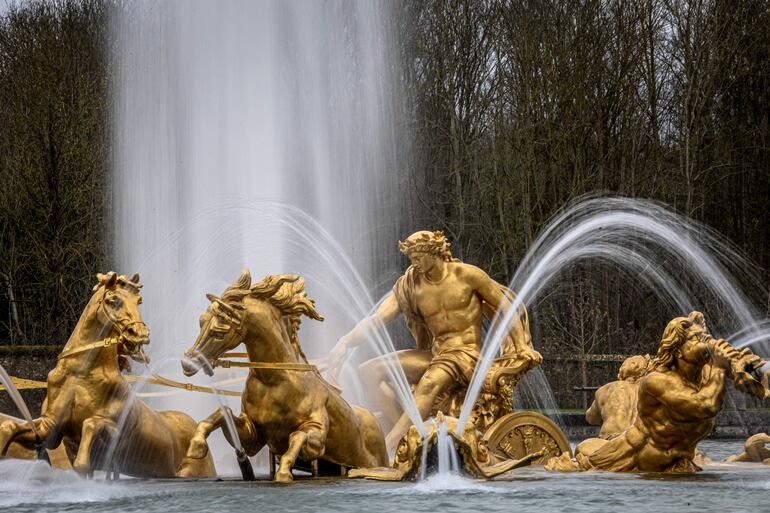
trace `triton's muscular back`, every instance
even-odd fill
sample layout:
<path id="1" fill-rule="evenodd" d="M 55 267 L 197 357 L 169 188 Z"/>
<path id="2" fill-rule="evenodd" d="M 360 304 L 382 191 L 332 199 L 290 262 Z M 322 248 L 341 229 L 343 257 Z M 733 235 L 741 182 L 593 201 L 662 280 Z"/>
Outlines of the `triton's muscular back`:
<path id="1" fill-rule="evenodd" d="M 715 417 L 722 407 L 725 391 L 725 371 L 707 363 L 701 371 L 701 380 L 697 390 L 683 380 L 681 376 L 674 371 L 652 372 L 642 380 L 639 401 L 639 424 L 655 444 L 662 449 L 694 449 L 696 443 L 707 435 L 713 427 Z"/>

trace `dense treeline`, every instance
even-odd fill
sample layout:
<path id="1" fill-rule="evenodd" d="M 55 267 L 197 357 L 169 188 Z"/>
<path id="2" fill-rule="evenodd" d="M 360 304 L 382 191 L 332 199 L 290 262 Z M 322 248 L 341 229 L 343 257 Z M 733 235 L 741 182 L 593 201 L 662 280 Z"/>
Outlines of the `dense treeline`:
<path id="1" fill-rule="evenodd" d="M 107 9 L 102 1 L 57 1 L 10 5 L 0 18 L 0 200 L 0 340 L 18 344 L 64 344 L 82 309 L 84 299 L 93 285 L 95 271 L 104 269 L 109 239 L 105 213 L 108 151 L 106 47 Z"/>
<path id="2" fill-rule="evenodd" d="M 538 232 L 563 206 L 589 192 L 657 199 L 686 215 L 713 227 L 737 244 L 763 269 L 770 267 L 770 11 L 769 1 L 685 0 L 570 0 L 402 1 L 395 5 L 402 61 L 401 75 L 413 148 L 403 186 L 412 193 L 403 231 L 428 227 L 445 229 L 459 258 L 480 265 L 501 281 L 507 281 Z M 109 37 L 106 3 L 99 0 L 45 0 L 10 8 L 0 16 L 0 291 L 0 340 L 18 344 L 63 341 L 76 321 L 96 270 L 105 268 L 110 238 L 107 217 Z M 562 286 L 533 308 L 539 348 L 547 358 L 568 354 L 627 354 L 652 350 L 667 315 L 652 292 L 608 267 L 595 264 L 570 270 Z M 570 386 L 603 383 L 616 372 L 617 364 L 590 364 L 579 360 L 548 365 L 574 377 L 558 391 L 561 404 L 572 405 Z M 753 291 L 755 302 L 769 306 L 767 272 L 760 292 Z"/>
<path id="3" fill-rule="evenodd" d="M 486 2 L 457 1 L 411 2 L 405 7 L 411 24 L 405 53 L 410 67 L 407 80 L 415 98 L 414 126 L 417 133 L 423 196 L 426 204 L 457 241 L 464 257 L 490 262 L 495 273 L 507 276 L 543 224 L 567 202 L 592 190 L 662 200 L 688 216 L 708 223 L 729 236 L 766 269 L 770 263 L 770 224 L 767 219 L 770 190 L 770 4 L 766 1 L 731 2 L 694 0 L 574 1 L 512 1 Z"/>
<path id="4" fill-rule="evenodd" d="M 497 279 L 508 280 L 531 242 L 546 223 L 568 203 L 590 192 L 661 200 L 683 214 L 710 225 L 737 244 L 764 270 L 770 263 L 770 1 L 677 0 L 577 1 L 509 0 L 481 2 L 447 0 L 403 3 L 407 90 L 413 95 L 417 161 L 410 178 L 422 209 L 415 215 L 421 225 L 442 227 L 455 242 L 456 256 L 488 269 Z M 548 357 L 597 353 L 628 354 L 653 351 L 671 311 L 665 311 L 656 295 L 633 278 L 606 266 L 595 264 L 570 270 L 534 309 L 540 350 Z M 613 378 L 619 363 L 591 364 L 578 360 L 547 365 L 544 372 L 570 376 L 557 393 L 561 405 L 574 404 L 572 385 L 596 385 Z M 768 280 L 766 272 L 752 299 L 767 309 Z"/>

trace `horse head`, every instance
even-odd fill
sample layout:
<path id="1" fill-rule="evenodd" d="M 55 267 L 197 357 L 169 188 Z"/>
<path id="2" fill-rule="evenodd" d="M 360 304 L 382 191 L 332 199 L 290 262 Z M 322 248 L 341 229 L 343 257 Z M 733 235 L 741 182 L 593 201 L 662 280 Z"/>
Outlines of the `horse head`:
<path id="1" fill-rule="evenodd" d="M 101 327 L 103 336 L 109 336 L 116 337 L 119 342 L 119 352 L 141 362 L 148 362 L 147 357 L 144 352 L 142 346 L 149 343 L 149 329 L 143 321 L 139 312 L 139 306 L 142 302 L 140 291 L 141 285 L 138 274 L 134 274 L 130 279 L 123 275 L 117 275 L 114 271 L 106 274 L 97 274 L 98 284 L 93 288 L 95 301 L 95 316 L 97 325 Z"/>
<path id="2" fill-rule="evenodd" d="M 193 376 L 201 367 L 209 375 L 213 375 L 212 362 L 226 352 L 235 348 L 242 342 L 244 335 L 243 331 L 244 307 L 240 300 L 249 292 L 251 284 L 251 276 L 249 271 L 244 269 L 240 276 L 233 285 L 227 288 L 222 298 L 211 294 L 205 294 L 211 303 L 199 319 L 200 332 L 193 346 L 184 353 L 185 357 L 182 362 L 183 373 L 187 376 Z"/>
<path id="3" fill-rule="evenodd" d="M 184 374 L 191 377 L 201 366 L 208 374 L 212 373 L 212 363 L 224 353 L 233 349 L 243 342 L 250 327 L 259 331 L 264 335 L 266 341 L 280 341 L 296 361 L 307 361 L 297 339 L 301 314 L 317 320 L 324 320 L 315 310 L 314 303 L 304 292 L 304 280 L 296 275 L 269 275 L 252 286 L 250 272 L 244 269 L 238 279 L 224 291 L 221 298 L 207 293 L 210 305 L 199 319 L 201 330 L 193 347 L 187 350 L 182 365 Z M 251 298 L 249 310 L 243 303 L 246 297 Z M 251 312 L 247 320 L 246 313 Z"/>

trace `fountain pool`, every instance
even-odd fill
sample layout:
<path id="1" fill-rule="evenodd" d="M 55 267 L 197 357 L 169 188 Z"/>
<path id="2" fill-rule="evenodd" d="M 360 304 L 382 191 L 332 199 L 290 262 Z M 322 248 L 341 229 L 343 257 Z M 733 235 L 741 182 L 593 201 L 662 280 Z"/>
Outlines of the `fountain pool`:
<path id="1" fill-rule="evenodd" d="M 740 463 L 711 465 L 696 475 L 621 474 L 598 472 L 565 475 L 545 471 L 540 467 L 522 468 L 494 481 L 478 482 L 452 475 L 436 475 L 418 483 L 388 483 L 354 480 L 298 480 L 291 486 L 276 485 L 266 481 L 248 483 L 231 479 L 197 481 L 122 479 L 116 483 L 83 480 L 71 472 L 53 471 L 41 462 L 17 461 L 0 461 L 0 506 L 5 511 L 26 512 L 71 511 L 85 512 L 122 511 L 162 512 L 225 511 L 282 511 L 311 512 L 332 510 L 342 512 L 374 511 L 383 513 L 409 511 L 473 511 L 500 512 L 512 510 L 550 512 L 614 512 L 632 507 L 661 512 L 728 511 L 757 511 L 763 507 L 770 484 L 770 467 L 757 464 Z M 742 450 L 742 441 L 705 441 L 700 446 L 714 461 Z"/>

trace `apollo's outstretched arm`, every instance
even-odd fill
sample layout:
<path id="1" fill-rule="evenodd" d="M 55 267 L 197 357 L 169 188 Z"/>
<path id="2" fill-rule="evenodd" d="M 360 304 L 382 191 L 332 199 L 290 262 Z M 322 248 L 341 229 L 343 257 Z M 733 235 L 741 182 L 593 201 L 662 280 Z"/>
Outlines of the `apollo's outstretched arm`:
<path id="1" fill-rule="evenodd" d="M 364 318 L 349 332 L 345 335 L 341 337 L 330 353 L 327 360 L 328 368 L 332 374 L 336 374 L 341 368 L 348 350 L 355 348 L 362 344 L 366 339 L 366 334 L 370 332 L 378 326 L 385 325 L 397 318 L 401 313 L 399 305 L 394 293 L 390 292 L 382 302 L 376 312 L 370 316 Z"/>

